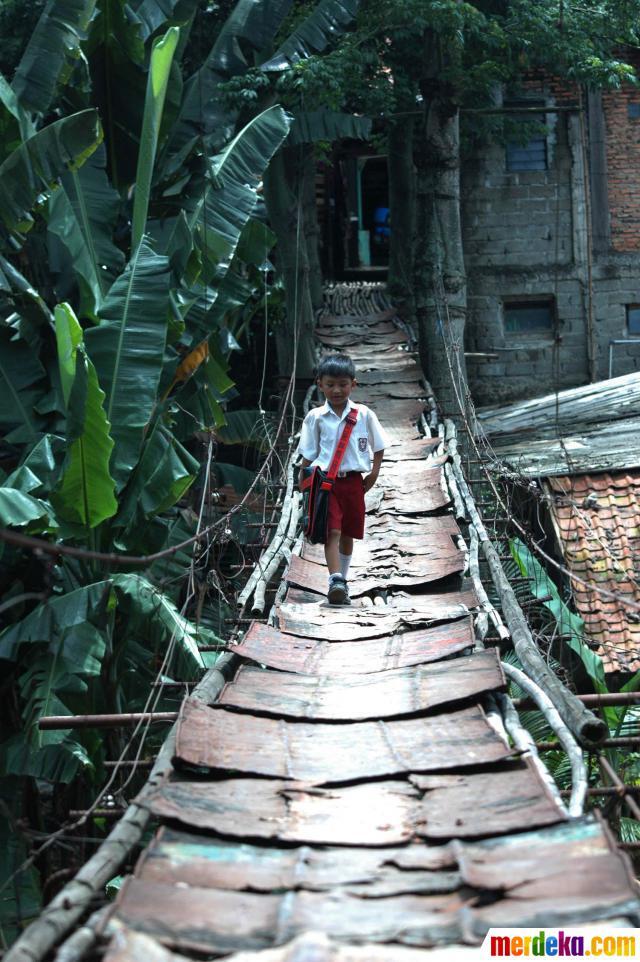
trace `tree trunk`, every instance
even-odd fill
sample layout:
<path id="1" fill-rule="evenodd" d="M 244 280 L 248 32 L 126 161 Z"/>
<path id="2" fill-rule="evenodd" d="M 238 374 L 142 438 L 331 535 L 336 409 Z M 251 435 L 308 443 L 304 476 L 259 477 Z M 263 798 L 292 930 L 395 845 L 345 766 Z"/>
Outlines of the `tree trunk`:
<path id="1" fill-rule="evenodd" d="M 303 153 L 300 159 L 300 174 L 302 183 L 303 223 L 305 243 L 309 269 L 309 289 L 313 310 L 317 311 L 323 305 L 323 280 L 319 249 L 319 240 L 320 230 L 318 222 L 316 191 L 316 160 L 314 146 L 310 144 L 302 147 Z"/>
<path id="2" fill-rule="evenodd" d="M 285 318 L 275 331 L 279 373 L 288 377 L 295 368 L 297 378 L 308 379 L 313 377 L 315 358 L 313 342 L 314 319 L 309 280 L 309 267 L 304 232 L 300 171 L 298 163 L 299 149 L 283 148 L 272 159 L 264 179 L 264 193 L 271 226 L 278 238 L 274 256 L 285 287 Z"/>
<path id="3" fill-rule="evenodd" d="M 416 182 L 413 152 L 414 121 L 410 117 L 405 124 L 396 123 L 390 128 L 388 138 L 388 163 L 390 222 L 391 227 L 388 278 L 388 290 L 402 316 L 410 321 L 414 315 L 413 280 L 413 267 L 416 221 Z"/>
<path id="4" fill-rule="evenodd" d="M 457 421 L 470 416 L 464 350 L 464 333 L 467 308 L 467 297 L 460 210 L 460 167 L 459 110 L 451 90 L 439 81 L 443 62 L 442 48 L 439 39 L 428 33 L 425 42 L 425 61 L 428 72 L 421 85 L 426 110 L 416 130 L 414 155 L 416 164 L 416 243 L 414 267 L 414 290 L 421 362 L 443 412 Z"/>

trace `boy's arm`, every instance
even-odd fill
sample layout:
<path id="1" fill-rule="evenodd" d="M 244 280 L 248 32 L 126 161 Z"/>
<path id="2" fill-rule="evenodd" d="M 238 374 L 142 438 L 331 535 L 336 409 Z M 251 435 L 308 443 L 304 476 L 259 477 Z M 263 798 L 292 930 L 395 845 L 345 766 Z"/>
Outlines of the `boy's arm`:
<path id="1" fill-rule="evenodd" d="M 301 463 L 299 471 L 298 480 L 298 486 L 301 491 L 302 489 L 302 482 L 303 478 L 302 469 L 307 467 L 311 464 L 311 460 L 303 457 L 301 459 Z"/>
<path id="2" fill-rule="evenodd" d="M 373 458 L 373 465 L 370 473 L 364 479 L 364 489 L 365 493 L 371 489 L 378 479 L 380 468 L 384 455 L 384 449 L 375 452 Z"/>

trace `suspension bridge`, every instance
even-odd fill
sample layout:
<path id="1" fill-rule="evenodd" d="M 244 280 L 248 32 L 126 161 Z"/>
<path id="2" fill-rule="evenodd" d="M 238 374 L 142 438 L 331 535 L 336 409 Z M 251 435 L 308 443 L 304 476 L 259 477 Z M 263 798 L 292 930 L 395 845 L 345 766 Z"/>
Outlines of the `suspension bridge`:
<path id="1" fill-rule="evenodd" d="M 379 291 L 345 287 L 330 292 L 316 332 L 321 349 L 349 351 L 358 369 L 358 399 L 374 407 L 391 438 L 377 486 L 367 494 L 367 539 L 357 546 L 350 578 L 352 606 L 331 608 L 325 600 L 326 570 L 321 549 L 296 542 L 268 621 L 255 620 L 184 703 L 163 760 L 137 800 L 139 809 L 151 814 L 158 826 L 113 906 L 99 918 L 99 943 L 76 932 L 58 951 L 58 962 L 80 959 L 87 948 L 106 962 L 176 962 L 185 958 L 224 958 L 231 962 L 411 962 L 435 958 L 434 949 L 457 959 L 474 954 L 490 927 L 567 926 L 586 923 L 637 924 L 640 906 L 630 861 L 599 816 L 580 814 L 582 791 L 566 806 L 521 726 L 509 697 L 499 647 L 484 646 L 477 625 L 494 617 L 459 523 L 464 509 L 445 432 L 405 330 Z"/>

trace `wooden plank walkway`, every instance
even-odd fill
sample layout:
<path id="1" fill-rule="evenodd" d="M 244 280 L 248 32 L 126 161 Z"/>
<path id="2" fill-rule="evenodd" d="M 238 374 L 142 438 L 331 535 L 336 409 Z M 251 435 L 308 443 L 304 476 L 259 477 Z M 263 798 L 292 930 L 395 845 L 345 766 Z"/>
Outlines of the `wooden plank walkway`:
<path id="1" fill-rule="evenodd" d="M 496 650 L 474 650 L 472 615 L 477 597 L 466 579 L 437 439 L 425 439 L 415 426 L 426 395 L 418 366 L 389 310 L 324 318 L 317 339 L 330 348 L 349 348 L 363 382 L 357 397 L 375 408 L 392 439 L 378 484 L 368 495 L 368 537 L 354 558 L 352 607 L 330 608 L 323 594 L 327 576 L 321 551 L 307 545 L 286 571 L 287 591 L 277 610 L 277 627 L 254 623 L 235 650 L 243 662 L 214 705 L 185 701 L 180 717 L 172 776 L 143 799 L 162 823 L 116 903 L 107 929 L 115 933 L 106 954 L 107 962 L 169 962 L 195 952 L 245 962 L 425 962 L 430 947 L 455 944 L 457 960 L 493 926 L 566 925 L 595 920 L 637 918 L 638 904 L 629 864 L 602 822 L 591 816 L 570 820 L 529 759 L 515 754 L 486 713 L 491 693 L 506 689 Z"/>

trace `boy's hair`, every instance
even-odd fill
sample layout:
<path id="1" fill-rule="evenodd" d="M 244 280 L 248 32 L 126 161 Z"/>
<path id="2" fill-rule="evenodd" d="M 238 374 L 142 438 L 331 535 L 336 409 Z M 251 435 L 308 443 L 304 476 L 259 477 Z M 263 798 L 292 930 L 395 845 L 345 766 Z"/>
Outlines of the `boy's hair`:
<path id="1" fill-rule="evenodd" d="M 323 357 L 317 367 L 317 378 L 320 379 L 324 376 L 337 377 L 347 377 L 354 380 L 356 376 L 356 369 L 353 361 L 347 354 L 334 354 Z"/>

